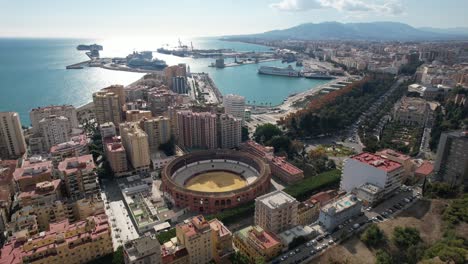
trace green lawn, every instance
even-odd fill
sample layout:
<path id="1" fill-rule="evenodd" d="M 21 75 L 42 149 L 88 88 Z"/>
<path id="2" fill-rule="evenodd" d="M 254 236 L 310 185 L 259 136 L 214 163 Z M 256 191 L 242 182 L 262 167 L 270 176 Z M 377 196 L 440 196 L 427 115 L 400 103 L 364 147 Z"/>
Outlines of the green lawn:
<path id="1" fill-rule="evenodd" d="M 329 187 L 336 186 L 340 181 L 341 175 L 341 171 L 337 169 L 329 171 L 314 176 L 305 178 L 299 182 L 289 186 L 284 189 L 284 191 L 297 199 L 297 200 L 302 201 L 307 199 L 313 194 L 326 188 L 331 188 Z"/>

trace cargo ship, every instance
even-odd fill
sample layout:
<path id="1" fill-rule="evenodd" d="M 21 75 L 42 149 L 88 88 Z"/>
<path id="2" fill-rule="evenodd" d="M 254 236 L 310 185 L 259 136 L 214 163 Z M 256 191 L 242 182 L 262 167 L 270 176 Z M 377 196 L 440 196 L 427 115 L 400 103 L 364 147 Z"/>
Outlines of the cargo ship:
<path id="1" fill-rule="evenodd" d="M 289 66 L 284 68 L 278 67 L 261 66 L 258 71 L 259 74 L 274 75 L 280 76 L 295 77 L 300 77 L 300 72 L 296 70 L 290 65 Z"/>

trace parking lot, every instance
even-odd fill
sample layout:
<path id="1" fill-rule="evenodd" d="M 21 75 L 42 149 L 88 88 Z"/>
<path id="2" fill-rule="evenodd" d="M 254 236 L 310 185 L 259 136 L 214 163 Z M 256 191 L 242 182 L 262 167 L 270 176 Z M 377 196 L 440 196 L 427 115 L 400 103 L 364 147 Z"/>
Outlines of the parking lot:
<path id="1" fill-rule="evenodd" d="M 412 188 L 402 187 L 383 202 L 374 207 L 363 207 L 361 214 L 353 219 L 350 219 L 341 225 L 331 233 L 326 232 L 326 231 L 293 250 L 285 252 L 270 262 L 273 263 L 285 263 L 289 264 L 306 263 L 325 252 L 328 248 L 332 247 L 346 238 L 364 229 L 371 223 L 383 222 L 394 217 L 415 202 L 420 196 L 420 188 Z"/>

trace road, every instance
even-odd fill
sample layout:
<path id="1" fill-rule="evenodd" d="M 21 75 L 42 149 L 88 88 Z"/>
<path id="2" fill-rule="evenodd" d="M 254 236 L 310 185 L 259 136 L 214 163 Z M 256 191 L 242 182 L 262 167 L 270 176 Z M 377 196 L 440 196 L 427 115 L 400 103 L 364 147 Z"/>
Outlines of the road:
<path id="1" fill-rule="evenodd" d="M 305 263 L 309 263 L 314 259 L 324 253 L 327 249 L 340 243 L 344 239 L 366 228 L 371 222 L 382 222 L 393 218 L 417 201 L 417 198 L 408 203 L 405 203 L 401 209 L 395 209 L 393 206 L 401 202 L 406 198 L 411 197 L 418 197 L 421 191 L 418 187 L 412 190 L 402 191 L 398 191 L 384 201 L 368 211 L 364 207 L 361 215 L 344 224 L 342 228 L 323 238 L 317 239 L 317 237 L 291 251 L 284 252 L 269 263 L 283 263 L 288 264 Z M 392 214 L 382 217 L 382 214 L 390 209 L 395 210 Z M 358 229 L 353 228 L 354 224 L 360 224 Z M 325 231 L 324 232 L 317 236 L 322 238 Z"/>

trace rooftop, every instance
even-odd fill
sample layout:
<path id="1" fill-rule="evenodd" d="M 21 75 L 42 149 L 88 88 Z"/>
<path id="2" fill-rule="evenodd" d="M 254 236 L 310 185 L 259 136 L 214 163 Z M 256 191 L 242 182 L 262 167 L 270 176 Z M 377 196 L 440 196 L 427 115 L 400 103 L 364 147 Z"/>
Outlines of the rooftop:
<path id="1" fill-rule="evenodd" d="M 95 163 L 94 163 L 92 155 L 85 155 L 81 156 L 75 157 L 65 159 L 64 161 L 60 162 L 57 169 L 68 174 L 74 173 L 75 172 L 79 170 L 85 170 L 89 171 L 95 169 Z"/>
<path id="2" fill-rule="evenodd" d="M 27 198 L 36 198 L 34 197 L 50 194 L 56 192 L 60 185 L 61 181 L 60 179 L 55 179 L 55 180 L 38 183 L 35 185 L 33 185 L 25 187 L 23 191 L 19 194 L 18 198 L 22 199 Z"/>
<path id="3" fill-rule="evenodd" d="M 396 151 L 391 149 L 386 149 L 376 152 L 376 154 L 385 158 L 396 158 L 401 160 L 404 161 L 411 159 L 411 157 L 402 153 Z"/>
<path id="4" fill-rule="evenodd" d="M 336 190 L 329 190 L 325 192 L 320 192 L 310 197 L 309 200 L 312 204 L 320 203 L 320 207 L 324 205 L 337 196 L 338 194 Z"/>
<path id="5" fill-rule="evenodd" d="M 215 231 L 216 231 L 219 237 L 227 236 L 232 235 L 231 231 L 220 221 L 217 219 L 213 219 L 209 221 L 210 228 Z"/>
<path id="6" fill-rule="evenodd" d="M 82 134 L 81 135 L 75 136 L 70 139 L 70 141 L 58 144 L 51 147 L 50 152 L 53 154 L 57 152 L 61 152 L 69 150 L 71 150 L 77 147 L 86 146 L 88 142 L 86 135 Z"/>
<path id="7" fill-rule="evenodd" d="M 252 242 L 253 243 L 262 249 L 267 249 L 276 246 L 281 243 L 280 239 L 274 234 L 264 230 L 259 226 L 249 226 L 241 230 L 236 233 L 240 239 L 248 243 L 250 243 L 248 241 Z"/>
<path id="8" fill-rule="evenodd" d="M 89 217 L 85 220 L 70 224 L 68 219 L 50 224 L 50 230 L 48 231 L 42 232 L 32 237 L 13 237 L 11 241 L 4 245 L 1 251 L 1 255 L 0 264 L 10 264 L 23 263 L 23 258 L 30 256 L 35 253 L 58 247 L 63 243 L 67 243 L 69 247 L 73 247 L 73 242 L 78 240 L 81 241 L 88 237 L 92 240 L 96 240 L 103 232 L 109 232 L 109 225 L 107 217 L 104 213 L 99 215 Z"/>
<path id="9" fill-rule="evenodd" d="M 15 170 L 17 166 L 17 160 L 0 160 L 0 185 L 6 185 L 10 184 L 13 180 L 13 175 Z"/>
<path id="10" fill-rule="evenodd" d="M 210 226 L 206 219 L 201 215 L 198 216 L 196 216 L 182 224 L 179 224 L 178 227 L 184 232 L 185 236 L 190 237 L 196 235 L 196 234 L 205 232 Z"/>
<path id="11" fill-rule="evenodd" d="M 351 157 L 351 158 L 360 162 L 384 171 L 389 172 L 393 171 L 402 167 L 400 163 L 392 161 L 383 157 L 370 153 L 366 152 L 362 152 L 364 153 L 361 153 Z"/>
<path id="12" fill-rule="evenodd" d="M 297 203 L 297 200 L 293 197 L 283 191 L 277 190 L 258 197 L 255 199 L 256 203 L 258 202 L 262 203 L 272 209 L 274 209 L 282 206 L 288 204 Z"/>
<path id="13" fill-rule="evenodd" d="M 321 211 L 322 211 L 328 214 L 333 214 L 333 215 L 352 207 L 356 205 L 359 200 L 353 195 L 349 194 L 347 195 L 342 197 L 335 201 L 328 204 L 323 207 L 322 207 Z"/>
<path id="14" fill-rule="evenodd" d="M 415 174 L 426 176 L 430 175 L 433 172 L 434 168 L 434 164 L 432 162 L 428 161 L 424 161 L 419 168 L 416 169 Z"/>
<path id="15" fill-rule="evenodd" d="M 304 172 L 298 168 L 290 163 L 286 161 L 287 160 L 283 157 L 276 157 L 272 159 L 272 163 L 277 166 L 281 169 L 287 172 L 287 173 L 295 175 L 296 174 L 300 174 Z"/>
<path id="16" fill-rule="evenodd" d="M 44 161 L 34 162 L 34 160 L 30 160 L 28 161 L 24 161 L 22 167 L 15 170 L 14 175 L 15 180 L 21 180 L 22 178 L 31 177 L 44 174 L 51 174 L 52 172 L 53 164 L 52 166 L 52 161 L 47 161 L 49 160 Z"/>

